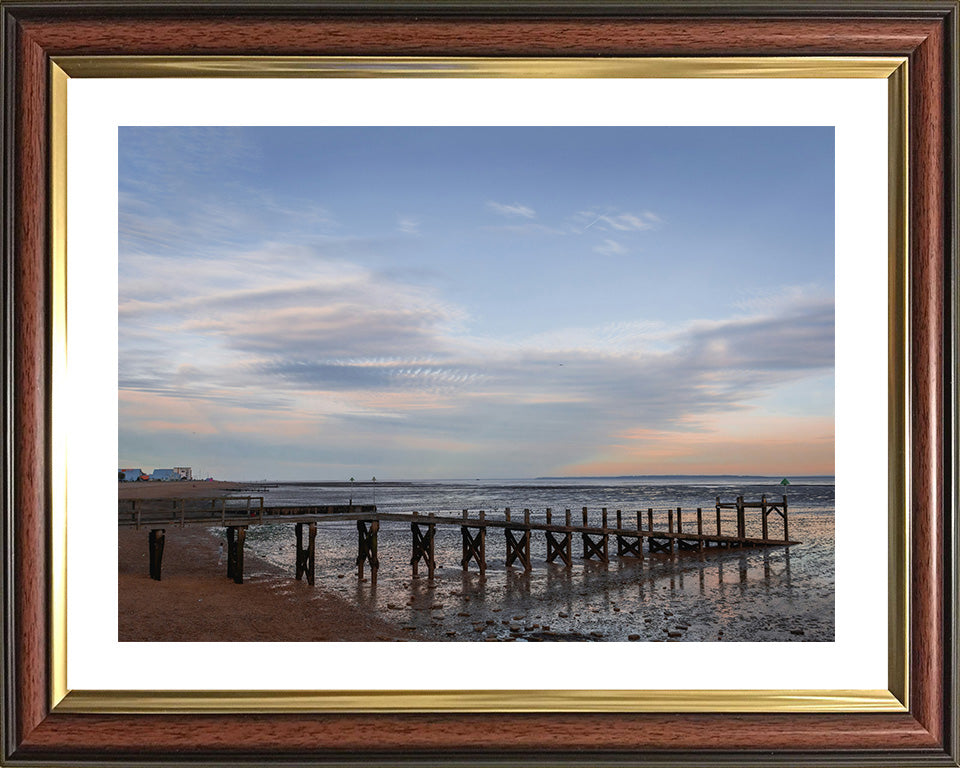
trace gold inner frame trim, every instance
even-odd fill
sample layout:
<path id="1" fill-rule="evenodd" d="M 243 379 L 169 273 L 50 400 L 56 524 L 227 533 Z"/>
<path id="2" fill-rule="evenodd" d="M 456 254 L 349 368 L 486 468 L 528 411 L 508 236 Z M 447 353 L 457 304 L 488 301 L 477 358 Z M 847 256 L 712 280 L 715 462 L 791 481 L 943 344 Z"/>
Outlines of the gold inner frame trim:
<path id="1" fill-rule="evenodd" d="M 907 59 L 900 57 L 559 58 L 319 57 L 203 57 L 83 56 L 52 58 L 50 74 L 50 213 L 52 294 L 51 317 L 52 333 L 51 464 L 52 470 L 50 703 L 55 712 L 137 714 L 151 713 L 336 712 L 778 712 L 905 712 L 909 703 L 909 518 L 907 505 L 909 443 L 907 353 L 908 202 Z M 70 78 L 360 77 L 625 78 L 866 78 L 888 79 L 888 235 L 889 315 L 888 354 L 889 484 L 888 690 L 580 690 L 250 691 L 147 691 L 69 690 L 67 686 L 67 477 L 64 387 L 67 368 L 66 196 L 67 192 L 67 84 Z"/>
<path id="2" fill-rule="evenodd" d="M 442 690 L 400 691 L 391 690 L 341 691 L 72 691 L 57 708 L 57 712 L 117 714 L 156 713 L 289 713 L 369 712 L 374 713 L 416 712 L 421 713 L 462 712 L 558 713 L 563 712 L 715 712 L 719 713 L 770 712 L 880 712 L 905 711 L 890 691 L 874 690 L 712 690 L 493 690 L 454 691 Z"/>
<path id="3" fill-rule="evenodd" d="M 63 56 L 52 59 L 69 77 L 100 78 L 200 78 L 233 77 L 257 78 L 298 77 L 385 78 L 389 77 L 524 78 L 888 78 L 906 61 L 901 57 L 766 57 L 626 58 L 529 58 L 361 57 L 305 57 L 289 56 L 267 57 L 219 56 L 201 57 L 159 56 Z"/>

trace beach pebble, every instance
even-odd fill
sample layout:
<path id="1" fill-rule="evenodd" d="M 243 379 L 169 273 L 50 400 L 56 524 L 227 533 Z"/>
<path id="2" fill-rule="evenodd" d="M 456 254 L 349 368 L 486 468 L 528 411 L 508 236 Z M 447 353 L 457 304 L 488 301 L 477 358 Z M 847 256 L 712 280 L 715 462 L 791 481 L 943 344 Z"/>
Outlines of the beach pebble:
<path id="1" fill-rule="evenodd" d="M 667 633 L 669 638 L 677 638 L 682 637 L 682 632 L 678 632 L 670 631 Z"/>
<path id="2" fill-rule="evenodd" d="M 462 617 L 469 617 L 470 615 L 470 613 L 466 612 L 459 612 L 458 611 L 457 616 Z"/>
<path id="3" fill-rule="evenodd" d="M 558 615 L 558 617 L 562 618 L 566 618 L 570 615 L 568 613 L 564 612 L 559 612 Z"/>
<path id="4" fill-rule="evenodd" d="M 673 612 L 671 611 L 664 611 L 664 616 L 673 616 Z"/>
<path id="5" fill-rule="evenodd" d="M 628 635 L 628 640 L 631 641 L 635 641 L 639 640 L 641 636 L 638 634 L 632 634 Z"/>
<path id="6" fill-rule="evenodd" d="M 795 630 L 790 630 L 792 635 L 804 635 L 805 631 L 802 629 L 793 629 Z"/>
<path id="7" fill-rule="evenodd" d="M 387 603 L 387 608 L 391 610 L 398 610 L 401 608 L 395 604 L 391 603 Z"/>
<path id="8" fill-rule="evenodd" d="M 590 634 L 591 636 L 600 638 L 604 636 L 602 632 L 595 631 L 591 631 Z"/>

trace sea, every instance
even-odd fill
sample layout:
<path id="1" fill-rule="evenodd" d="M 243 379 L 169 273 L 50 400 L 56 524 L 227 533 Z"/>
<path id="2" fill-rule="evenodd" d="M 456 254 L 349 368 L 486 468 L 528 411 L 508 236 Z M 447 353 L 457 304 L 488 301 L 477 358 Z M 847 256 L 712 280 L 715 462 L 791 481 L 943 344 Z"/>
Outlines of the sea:
<path id="1" fill-rule="evenodd" d="M 531 533 L 532 571 L 505 566 L 505 532 L 489 528 L 486 541 L 487 569 L 482 576 L 473 562 L 468 571 L 462 571 L 460 526 L 438 524 L 435 539 L 436 573 L 431 581 L 422 562 L 419 577 L 411 576 L 412 533 L 409 524 L 382 521 L 378 537 L 379 572 L 375 583 L 367 566 L 362 581 L 356 572 L 357 532 L 355 521 L 319 525 L 316 546 L 316 586 L 395 624 L 414 641 L 507 641 L 830 642 L 835 636 L 834 478 L 830 477 L 793 477 L 785 488 L 779 478 L 736 476 L 647 476 L 643 477 L 406 481 L 326 484 L 305 482 L 269 484 L 263 491 L 265 505 L 375 504 L 379 512 L 460 516 L 465 509 L 473 519 L 483 510 L 487 519 L 504 519 L 508 506 L 515 521 L 529 508 L 532 521 L 544 522 L 551 507 L 555 524 L 563 521 L 566 508 L 577 525 L 586 506 L 590 525 L 600 526 L 601 508 L 607 508 L 611 527 L 620 509 L 625 528 L 635 527 L 638 510 L 646 528 L 647 510 L 654 509 L 654 528 L 667 529 L 667 509 L 682 508 L 684 530 L 696 531 L 696 510 L 701 507 L 705 532 L 716 532 L 716 499 L 729 504 L 742 495 L 746 501 L 779 501 L 787 495 L 790 539 L 800 543 L 788 548 L 722 549 L 650 555 L 645 549 L 643 558 L 617 558 L 615 538 L 610 537 L 610 563 L 582 559 L 583 548 L 578 533 L 572 538 L 573 566 L 546 562 L 546 541 L 543 532 Z M 291 526 L 250 526 L 246 540 L 251 552 L 281 568 L 295 568 L 295 541 Z M 747 510 L 747 535 L 760 537 L 760 510 Z M 721 525 L 725 534 L 735 533 L 735 510 L 722 510 Z M 781 520 L 775 512 L 768 517 L 771 537 L 782 536 Z"/>

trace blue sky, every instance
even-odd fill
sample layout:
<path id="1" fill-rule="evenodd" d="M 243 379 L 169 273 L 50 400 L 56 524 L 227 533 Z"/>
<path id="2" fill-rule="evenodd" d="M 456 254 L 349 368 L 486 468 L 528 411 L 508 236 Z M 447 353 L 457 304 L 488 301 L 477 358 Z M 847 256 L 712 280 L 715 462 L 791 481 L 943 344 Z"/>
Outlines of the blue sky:
<path id="1" fill-rule="evenodd" d="M 834 159 L 833 128 L 145 128 L 120 128 L 120 456 L 123 466 L 193 465 L 221 477 L 291 479 L 494 477 L 576 474 L 711 473 L 833 474 Z"/>

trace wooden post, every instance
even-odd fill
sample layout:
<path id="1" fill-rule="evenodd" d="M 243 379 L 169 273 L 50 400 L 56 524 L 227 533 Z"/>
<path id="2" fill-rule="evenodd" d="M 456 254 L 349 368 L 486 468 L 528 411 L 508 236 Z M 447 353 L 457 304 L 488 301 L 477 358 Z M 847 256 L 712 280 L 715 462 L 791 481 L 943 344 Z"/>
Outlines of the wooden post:
<path id="1" fill-rule="evenodd" d="M 356 524 L 358 533 L 358 554 L 356 560 L 358 571 L 358 579 L 363 579 L 364 562 L 369 562 L 371 571 L 371 582 L 376 583 L 379 561 L 377 555 L 377 537 L 379 526 L 379 520 L 368 521 L 358 520 Z"/>
<path id="2" fill-rule="evenodd" d="M 161 580 L 162 558 L 165 540 L 165 529 L 152 529 L 149 533 L 148 537 L 149 555 L 149 572 L 150 578 L 159 581 Z"/>
<path id="3" fill-rule="evenodd" d="M 668 508 L 668 532 L 673 533 L 674 529 L 673 514 L 673 510 Z"/>
<path id="4" fill-rule="evenodd" d="M 768 513 L 765 493 L 761 498 L 761 510 L 762 532 L 762 538 L 765 542 L 768 538 L 768 524 L 767 517 Z"/>
<path id="5" fill-rule="evenodd" d="M 511 520 L 511 511 L 510 507 L 506 507 L 505 510 L 505 520 L 508 522 L 512 521 Z"/>
<path id="6" fill-rule="evenodd" d="M 421 558 L 426 562 L 428 570 L 428 579 L 433 579 L 435 570 L 435 555 L 434 540 L 436 527 L 434 523 L 430 523 L 425 526 L 426 532 L 421 528 L 421 524 L 413 521 L 411 525 L 413 551 L 411 561 L 413 575 L 418 576 L 418 565 Z M 466 512 L 464 512 L 464 520 L 466 520 Z"/>
<path id="7" fill-rule="evenodd" d="M 683 530 L 682 525 L 682 517 L 681 508 L 678 506 L 676 510 L 677 514 L 677 532 L 681 534 Z"/>
<path id="8" fill-rule="evenodd" d="M 546 524 L 551 526 L 552 522 L 552 512 L 551 508 L 546 508 Z"/>
<path id="9" fill-rule="evenodd" d="M 636 513 L 636 526 L 637 530 L 641 530 L 642 526 L 641 521 L 641 512 L 638 510 Z"/>
<path id="10" fill-rule="evenodd" d="M 480 540 L 479 549 L 480 561 L 479 565 L 480 573 L 484 574 L 486 569 L 485 548 L 486 526 L 484 525 L 485 521 L 485 511 L 480 510 L 479 517 L 481 525 L 479 529 Z"/>
<path id="11" fill-rule="evenodd" d="M 237 525 L 237 540 L 234 549 L 233 584 L 243 584 L 243 544 L 247 537 L 247 526 L 243 525 Z"/>
<path id="12" fill-rule="evenodd" d="M 698 536 L 702 536 L 703 534 L 702 508 L 698 507 L 697 510 L 697 528 Z"/>
<path id="13" fill-rule="evenodd" d="M 587 507 L 582 507 L 582 523 L 584 528 L 587 527 L 588 521 L 588 511 Z"/>
<path id="14" fill-rule="evenodd" d="M 565 527 L 570 528 L 572 523 L 571 516 L 571 510 L 566 508 L 565 513 Z"/>
<path id="15" fill-rule="evenodd" d="M 295 570 L 296 580 L 300 580 L 305 571 L 304 552 L 302 544 L 303 534 L 303 523 L 295 523 L 296 548 L 295 559 Z"/>
<path id="16" fill-rule="evenodd" d="M 605 506 L 602 510 L 602 529 L 606 530 L 608 527 L 608 516 L 607 509 Z"/>
<path id="17" fill-rule="evenodd" d="M 788 524 L 788 516 L 787 497 L 785 494 L 783 497 L 783 523 L 784 533 L 783 537 L 784 541 L 789 541 Z"/>
<path id="18" fill-rule="evenodd" d="M 716 516 L 717 536 L 721 536 L 721 510 L 719 504 L 719 497 L 717 497 Z"/>
<path id="19" fill-rule="evenodd" d="M 616 510 L 616 525 L 617 529 L 621 529 L 622 525 L 621 510 L 617 509 L 619 510 Z"/>
<path id="20" fill-rule="evenodd" d="M 648 530 L 653 531 L 653 512 L 652 508 L 648 508 L 647 514 L 648 516 Z"/>
<path id="21" fill-rule="evenodd" d="M 316 522 L 310 522 L 308 526 L 308 558 L 306 575 L 308 584 L 312 586 L 315 584 L 315 543 L 317 530 L 317 526 Z"/>
<path id="22" fill-rule="evenodd" d="M 529 526 L 530 522 L 530 510 L 528 509 L 524 509 L 524 524 Z"/>
<path id="23" fill-rule="evenodd" d="M 232 526 L 228 526 L 226 530 L 227 542 L 227 578 L 234 578 L 236 567 L 236 529 Z"/>

